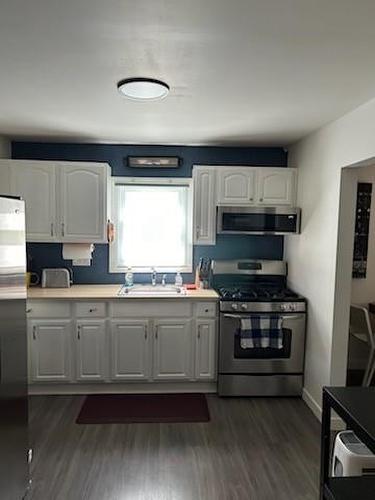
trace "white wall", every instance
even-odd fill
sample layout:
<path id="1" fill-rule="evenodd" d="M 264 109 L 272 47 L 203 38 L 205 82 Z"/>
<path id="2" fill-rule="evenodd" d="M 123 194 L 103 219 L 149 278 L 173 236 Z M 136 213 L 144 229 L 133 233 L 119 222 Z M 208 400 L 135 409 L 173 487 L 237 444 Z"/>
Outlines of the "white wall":
<path id="1" fill-rule="evenodd" d="M 0 136 L 0 158 L 10 158 L 10 140 L 5 137 Z"/>
<path id="2" fill-rule="evenodd" d="M 10 158 L 11 154 L 10 147 L 10 142 L 7 138 L 3 137 L 0 136 L 0 158 Z"/>
<path id="3" fill-rule="evenodd" d="M 350 238 L 343 244 L 338 245 L 341 169 L 362 162 L 374 163 L 375 151 L 375 100 L 372 100 L 343 117 L 313 133 L 290 148 L 289 157 L 289 165 L 299 169 L 298 188 L 298 204 L 302 209 L 302 233 L 298 236 L 285 238 L 285 256 L 289 264 L 289 280 L 292 287 L 307 297 L 309 303 L 306 356 L 304 397 L 318 415 L 320 411 L 322 385 L 344 385 L 346 376 L 348 305 L 350 301 L 351 275 L 346 273 L 350 254 Z M 345 231 L 346 219 L 341 219 L 342 232 Z"/>

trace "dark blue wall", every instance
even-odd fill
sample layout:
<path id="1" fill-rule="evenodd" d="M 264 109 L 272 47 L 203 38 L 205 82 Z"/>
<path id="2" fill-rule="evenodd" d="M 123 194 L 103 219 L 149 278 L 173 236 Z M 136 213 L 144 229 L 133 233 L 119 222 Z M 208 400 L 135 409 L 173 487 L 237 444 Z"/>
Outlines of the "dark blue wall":
<path id="1" fill-rule="evenodd" d="M 108 162 L 112 169 L 112 176 L 144 176 L 191 177 L 193 164 L 276 166 L 287 166 L 287 153 L 281 148 L 247 148 L 176 146 L 139 146 L 117 145 L 48 143 L 12 142 L 12 158 L 23 159 L 84 161 L 99 161 Z M 241 236 L 219 235 L 215 246 L 194 246 L 194 264 L 198 262 L 200 257 L 205 256 L 216 258 L 250 258 L 283 259 L 283 236 Z M 123 274 L 108 274 L 108 245 L 96 245 L 91 267 L 74 267 L 74 283 L 118 283 L 123 281 Z M 27 244 L 28 254 L 31 259 L 29 269 L 38 273 L 44 267 L 67 267 L 68 262 L 61 259 L 61 244 Z M 156 171 L 152 169 L 135 170 L 124 166 L 124 158 L 131 156 L 179 156 L 182 160 L 182 166 L 177 169 L 165 169 Z M 144 281 L 150 277 L 137 275 L 137 281 Z M 184 281 L 192 280 L 192 275 L 184 275 Z"/>

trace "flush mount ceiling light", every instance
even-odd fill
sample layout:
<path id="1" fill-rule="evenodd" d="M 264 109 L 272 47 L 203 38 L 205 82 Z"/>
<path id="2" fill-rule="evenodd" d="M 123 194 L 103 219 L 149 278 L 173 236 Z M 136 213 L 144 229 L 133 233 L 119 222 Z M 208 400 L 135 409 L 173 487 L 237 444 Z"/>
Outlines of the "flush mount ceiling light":
<path id="1" fill-rule="evenodd" d="M 148 78 L 130 78 L 119 81 L 117 86 L 120 93 L 124 96 L 132 100 L 149 101 L 161 99 L 167 96 L 170 88 L 167 84 L 159 80 Z"/>

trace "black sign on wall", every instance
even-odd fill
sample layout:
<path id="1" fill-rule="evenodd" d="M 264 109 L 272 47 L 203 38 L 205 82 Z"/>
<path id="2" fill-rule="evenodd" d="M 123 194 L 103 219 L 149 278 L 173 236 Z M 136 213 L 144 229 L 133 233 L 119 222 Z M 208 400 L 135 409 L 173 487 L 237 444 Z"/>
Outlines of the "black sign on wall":
<path id="1" fill-rule="evenodd" d="M 356 215 L 354 243 L 353 264 L 352 274 L 353 278 L 366 278 L 368 249 L 369 229 L 371 207 L 372 187 L 372 183 L 358 183 L 357 190 Z"/>

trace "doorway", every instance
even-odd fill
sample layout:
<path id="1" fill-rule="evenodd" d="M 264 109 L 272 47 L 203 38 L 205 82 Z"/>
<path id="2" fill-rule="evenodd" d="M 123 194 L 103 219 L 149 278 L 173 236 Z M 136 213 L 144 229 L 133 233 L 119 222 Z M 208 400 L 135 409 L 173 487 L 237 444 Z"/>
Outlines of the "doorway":
<path id="1" fill-rule="evenodd" d="M 332 385 L 359 385 L 363 383 L 370 352 L 370 343 L 365 334 L 375 330 L 375 162 L 368 164 L 351 166 L 342 169 L 341 180 L 337 258 L 335 288 L 335 302 L 332 347 Z M 368 317 L 370 325 L 369 332 L 362 331 L 358 336 L 358 314 L 360 319 Z M 374 376 L 371 383 L 374 385 Z M 360 308 L 367 309 L 363 312 Z"/>

